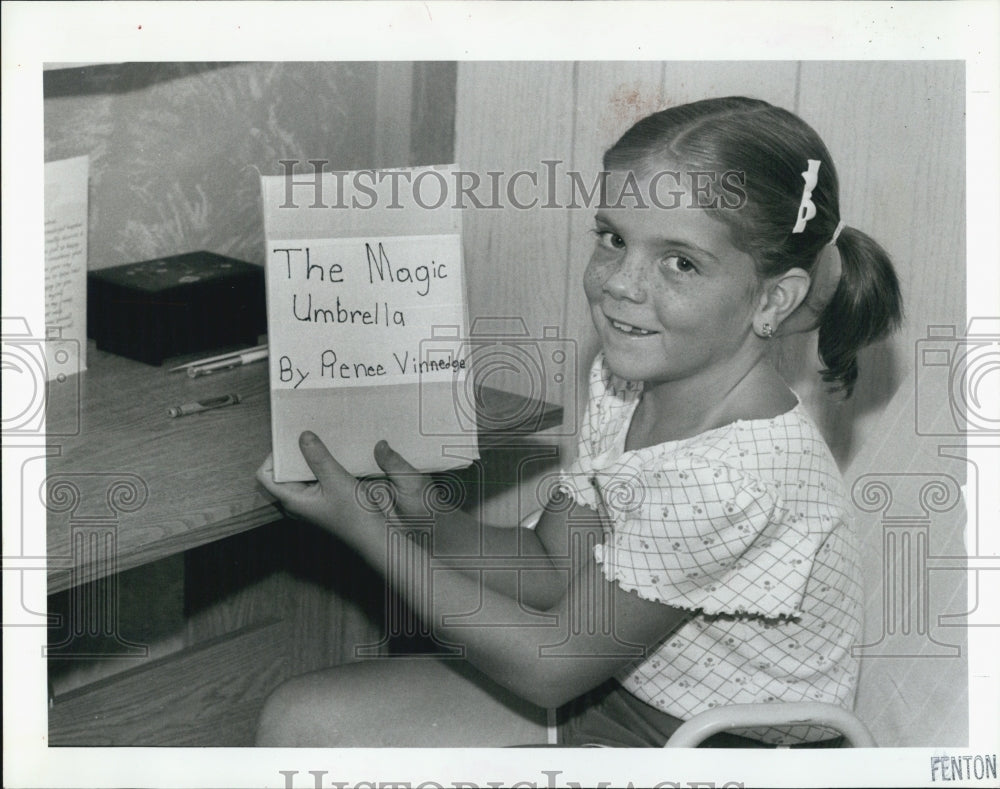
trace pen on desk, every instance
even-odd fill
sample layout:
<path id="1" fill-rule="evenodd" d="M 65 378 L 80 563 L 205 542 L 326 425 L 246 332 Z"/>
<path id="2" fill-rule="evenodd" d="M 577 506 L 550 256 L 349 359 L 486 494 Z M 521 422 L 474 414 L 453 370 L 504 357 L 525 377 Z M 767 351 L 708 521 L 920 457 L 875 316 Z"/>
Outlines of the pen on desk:
<path id="1" fill-rule="evenodd" d="M 188 367 L 187 372 L 188 376 L 194 378 L 206 374 L 247 364 L 268 358 L 268 348 L 262 348 L 249 351 L 216 361 Z"/>
<path id="2" fill-rule="evenodd" d="M 197 413 L 234 404 L 238 404 L 241 400 L 240 395 L 236 394 L 229 394 L 168 408 L 168 415 L 171 417 L 178 417 Z"/>
<path id="3" fill-rule="evenodd" d="M 188 369 L 194 367 L 200 367 L 207 364 L 219 361 L 233 359 L 243 354 L 264 350 L 268 349 L 267 343 L 253 347 L 225 353 L 219 355 L 197 360 L 173 367 L 169 372 L 175 372 Z"/>

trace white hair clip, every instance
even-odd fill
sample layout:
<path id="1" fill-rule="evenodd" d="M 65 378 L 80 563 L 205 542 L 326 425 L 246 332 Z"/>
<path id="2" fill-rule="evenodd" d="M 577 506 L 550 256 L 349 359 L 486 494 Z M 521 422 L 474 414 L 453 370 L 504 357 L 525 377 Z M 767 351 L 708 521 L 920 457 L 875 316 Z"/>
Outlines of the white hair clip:
<path id="1" fill-rule="evenodd" d="M 792 230 L 793 235 L 805 231 L 807 222 L 816 215 L 816 208 L 812 200 L 812 192 L 818 182 L 818 174 L 821 162 L 818 160 L 808 159 L 808 169 L 801 174 L 805 182 L 802 197 L 798 211 L 797 220 Z"/>

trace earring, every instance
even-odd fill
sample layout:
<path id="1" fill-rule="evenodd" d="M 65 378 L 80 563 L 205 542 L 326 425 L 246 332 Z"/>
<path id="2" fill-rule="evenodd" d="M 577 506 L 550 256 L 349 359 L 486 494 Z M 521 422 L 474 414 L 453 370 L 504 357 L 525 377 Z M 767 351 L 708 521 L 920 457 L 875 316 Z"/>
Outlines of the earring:
<path id="1" fill-rule="evenodd" d="M 774 330 L 770 322 L 765 322 L 762 326 L 759 333 L 761 337 L 765 339 L 769 339 L 773 337 Z"/>

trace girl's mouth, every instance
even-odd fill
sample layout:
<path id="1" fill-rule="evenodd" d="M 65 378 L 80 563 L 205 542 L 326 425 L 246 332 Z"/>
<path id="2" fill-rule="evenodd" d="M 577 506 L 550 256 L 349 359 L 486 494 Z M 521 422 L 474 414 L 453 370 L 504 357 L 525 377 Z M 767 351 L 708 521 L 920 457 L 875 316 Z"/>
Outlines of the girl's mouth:
<path id="1" fill-rule="evenodd" d="M 647 336 L 658 333 L 653 331 L 637 327 L 632 325 L 609 317 L 608 320 L 610 324 L 616 331 L 636 337 Z"/>

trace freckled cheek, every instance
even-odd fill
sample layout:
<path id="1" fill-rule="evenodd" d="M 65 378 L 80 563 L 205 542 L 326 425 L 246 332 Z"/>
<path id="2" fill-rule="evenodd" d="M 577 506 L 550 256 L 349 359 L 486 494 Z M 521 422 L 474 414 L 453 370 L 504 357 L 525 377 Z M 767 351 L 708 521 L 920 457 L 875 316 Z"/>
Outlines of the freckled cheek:
<path id="1" fill-rule="evenodd" d="M 603 286 L 612 272 L 611 266 L 606 262 L 599 261 L 596 256 L 591 258 L 583 278 L 583 284 L 586 296 L 589 302 L 593 302 L 600 301 L 602 297 Z"/>
<path id="2" fill-rule="evenodd" d="M 663 326 L 676 332 L 686 332 L 699 339 L 718 336 L 737 337 L 741 328 L 747 321 L 748 310 L 745 300 L 724 292 L 706 290 L 695 292 L 683 288 L 671 289 L 669 284 L 663 283 L 658 290 L 650 288 L 656 316 Z"/>
<path id="3" fill-rule="evenodd" d="M 672 287 L 670 283 L 662 280 L 658 281 L 654 280 L 648 286 L 650 301 L 657 319 L 662 326 L 667 327 L 682 328 L 686 326 L 696 326 L 704 319 L 705 311 L 704 303 L 690 295 L 682 288 Z"/>

